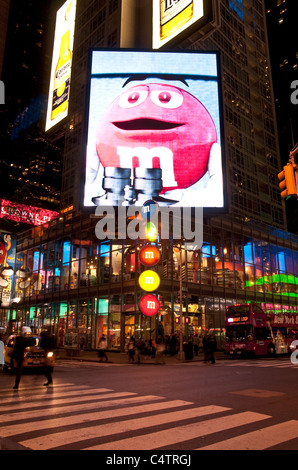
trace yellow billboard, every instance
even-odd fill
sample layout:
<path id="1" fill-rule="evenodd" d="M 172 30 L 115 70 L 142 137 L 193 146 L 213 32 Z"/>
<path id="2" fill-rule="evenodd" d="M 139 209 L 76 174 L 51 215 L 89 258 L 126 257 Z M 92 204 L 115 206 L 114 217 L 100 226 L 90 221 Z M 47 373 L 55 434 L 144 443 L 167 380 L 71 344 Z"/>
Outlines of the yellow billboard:
<path id="1" fill-rule="evenodd" d="M 158 49 L 170 41 L 204 16 L 204 0 L 153 0 L 153 28 L 152 49 Z"/>
<path id="2" fill-rule="evenodd" d="M 57 12 L 52 62 L 49 93 L 47 113 L 46 124 L 46 132 L 67 116 L 68 110 L 72 61 L 76 11 L 76 0 L 67 0 Z"/>

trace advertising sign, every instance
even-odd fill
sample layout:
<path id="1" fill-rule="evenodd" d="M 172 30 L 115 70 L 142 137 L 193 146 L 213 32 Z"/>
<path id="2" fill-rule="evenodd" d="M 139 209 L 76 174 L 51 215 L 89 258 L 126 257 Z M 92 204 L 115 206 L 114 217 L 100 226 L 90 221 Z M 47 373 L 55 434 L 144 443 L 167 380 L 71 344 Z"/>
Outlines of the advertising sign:
<path id="1" fill-rule="evenodd" d="M 48 222 L 58 217 L 60 213 L 52 211 L 17 203 L 2 199 L 0 199 L 0 218 L 4 218 L 6 219 L 24 223 L 31 225 L 38 226 Z"/>
<path id="2" fill-rule="evenodd" d="M 153 34 L 152 45 L 153 49 L 158 49 L 195 23 L 204 17 L 204 0 L 153 0 Z"/>
<path id="3" fill-rule="evenodd" d="M 63 119 L 68 115 L 68 108 L 70 88 L 71 72 L 74 35 L 76 10 L 76 0 L 67 0 L 64 4 L 58 11 L 56 17 L 56 25 L 53 52 L 48 103 L 46 123 L 46 132 Z"/>
<path id="4" fill-rule="evenodd" d="M 164 206 L 225 208 L 224 177 L 222 118 L 220 92 L 219 62 L 217 53 L 201 52 L 150 52 L 123 50 L 93 50 L 91 57 L 90 95 L 87 122 L 87 138 L 83 172 L 85 173 L 82 200 L 83 208 L 98 206 L 143 205 L 144 201 L 151 199 Z"/>
<path id="5" fill-rule="evenodd" d="M 16 253 L 16 237 L 9 233 L 5 232 L 1 232 L 0 235 L 0 298 L 2 307 L 6 307 L 10 305 L 12 289 L 13 285 L 13 276 L 15 267 Z"/>
<path id="6" fill-rule="evenodd" d="M 145 294 L 147 295 L 143 296 L 140 302 L 140 309 L 143 314 L 147 316 L 153 316 L 157 314 L 159 310 L 160 306 L 160 304 L 156 296 L 152 294 Z"/>

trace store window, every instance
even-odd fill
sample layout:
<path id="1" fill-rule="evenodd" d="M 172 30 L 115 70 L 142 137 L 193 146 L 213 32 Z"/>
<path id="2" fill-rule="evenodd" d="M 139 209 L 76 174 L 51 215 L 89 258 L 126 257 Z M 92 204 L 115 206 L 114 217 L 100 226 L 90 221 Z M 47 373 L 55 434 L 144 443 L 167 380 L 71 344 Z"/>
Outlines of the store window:
<path id="1" fill-rule="evenodd" d="M 99 260 L 100 278 L 100 282 L 101 284 L 110 282 L 110 244 L 109 242 L 107 243 L 102 243 L 100 246 L 100 256 Z"/>

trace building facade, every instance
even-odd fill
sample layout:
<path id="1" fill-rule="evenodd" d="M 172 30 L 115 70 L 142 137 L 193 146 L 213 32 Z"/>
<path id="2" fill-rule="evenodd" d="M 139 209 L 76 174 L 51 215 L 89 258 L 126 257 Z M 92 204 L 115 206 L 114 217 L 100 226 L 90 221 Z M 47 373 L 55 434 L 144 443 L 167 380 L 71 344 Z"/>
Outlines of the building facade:
<path id="1" fill-rule="evenodd" d="M 298 238 L 285 232 L 261 224 L 241 223 L 230 218 L 220 219 L 214 218 L 204 226 L 204 241 L 201 249 L 190 251 L 172 242 L 156 243 L 161 253 L 161 260 L 156 269 L 161 279 L 158 291 L 161 308 L 157 317 L 147 317 L 139 312 L 139 304 L 142 294 L 138 279 L 142 269 L 139 260 L 140 243 L 133 243 L 123 240 L 98 240 L 95 233 L 96 219 L 70 212 L 49 223 L 49 228 L 25 232 L 18 241 L 13 305 L 8 314 L 3 312 L 1 326 L 13 329 L 25 324 L 31 327 L 34 332 L 39 333 L 43 327 L 49 327 L 56 334 L 58 347 L 64 347 L 72 334 L 76 340 L 83 336 L 85 346 L 92 349 L 97 347 L 99 339 L 103 333 L 108 336 L 110 348 L 124 350 L 126 336 L 133 334 L 148 339 L 179 332 L 180 301 L 182 302 L 184 337 L 190 339 L 196 334 L 203 335 L 209 329 L 215 330 L 220 348 L 224 346 L 224 312 L 226 306 L 241 302 L 258 302 L 266 312 L 293 313 L 298 312 Z M 182 280 L 182 299 L 180 299 L 180 276 Z"/>
<path id="2" fill-rule="evenodd" d="M 220 348 L 224 346 L 224 311 L 226 306 L 236 302 L 259 302 L 267 312 L 296 313 L 298 308 L 298 238 L 286 232 L 285 206 L 280 197 L 276 176 L 280 169 L 280 163 L 266 30 L 264 2 L 260 0 L 223 0 L 219 1 L 221 21 L 220 27 L 206 38 L 199 39 L 195 34 L 177 45 L 178 49 L 220 50 L 221 56 L 227 175 L 229 194 L 229 214 L 204 220 L 203 246 L 200 250 L 188 251 L 169 240 L 157 245 L 161 252 L 161 261 L 156 268 L 161 279 L 159 290 L 161 308 L 157 317 L 147 317 L 141 314 L 138 306 L 141 294 L 137 279 L 141 271 L 138 255 L 141 246 L 126 240 L 98 240 L 95 233 L 96 219 L 78 212 L 81 181 L 81 156 L 84 149 L 84 139 L 88 60 L 89 47 L 121 47 L 121 28 L 124 2 L 117 0 L 87 1 L 77 3 L 77 11 L 69 115 L 63 126 L 65 141 L 62 192 L 61 217 L 43 228 L 23 233 L 19 238 L 17 249 L 17 269 L 14 281 L 14 302 L 10 310 L 2 312 L 1 325 L 13 329 L 24 323 L 38 333 L 43 326 L 49 326 L 56 335 L 59 348 L 84 339 L 85 348 L 96 348 L 102 332 L 108 335 L 109 348 L 124 350 L 126 335 L 153 339 L 179 331 L 179 311 L 182 303 L 184 339 L 189 339 L 210 329 L 215 330 Z M 182 279 L 182 299 L 180 295 L 180 279 Z"/>

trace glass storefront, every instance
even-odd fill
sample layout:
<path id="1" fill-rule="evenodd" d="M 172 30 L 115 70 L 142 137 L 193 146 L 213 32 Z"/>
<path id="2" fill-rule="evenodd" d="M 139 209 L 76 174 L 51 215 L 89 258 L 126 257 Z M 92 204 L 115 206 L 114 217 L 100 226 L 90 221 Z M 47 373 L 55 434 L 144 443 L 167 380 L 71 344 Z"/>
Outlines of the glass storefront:
<path id="1" fill-rule="evenodd" d="M 162 280 L 158 291 L 161 308 L 158 315 L 153 318 L 140 314 L 138 305 L 142 293 L 137 281 L 142 268 L 139 259 L 140 244 L 126 243 L 119 240 L 101 242 L 95 237 L 94 220 L 85 216 L 69 217 L 54 221 L 35 236 L 34 231 L 27 232 L 18 240 L 14 286 L 13 303 L 11 308 L 0 310 L 0 326 L 6 328 L 15 323 L 27 324 L 38 334 L 44 326 L 50 327 L 57 337 L 57 345 L 63 348 L 68 341 L 76 341 L 81 348 L 95 349 L 103 333 L 108 336 L 109 349 L 124 349 L 126 339 L 132 335 L 148 340 L 180 332 L 180 305 L 183 313 L 183 333 L 185 340 L 200 336 L 208 329 L 214 329 L 219 345 L 223 345 L 224 329 L 224 311 L 227 304 L 244 301 L 257 301 L 272 310 L 279 310 L 296 313 L 298 309 L 298 239 L 293 235 L 267 228 L 262 231 L 250 225 L 228 223 L 226 219 L 216 219 L 204 227 L 204 241 L 201 249 L 189 251 L 166 242 L 157 245 L 161 252 L 161 260 L 155 268 Z M 183 292 L 180 298 L 180 286 Z"/>

